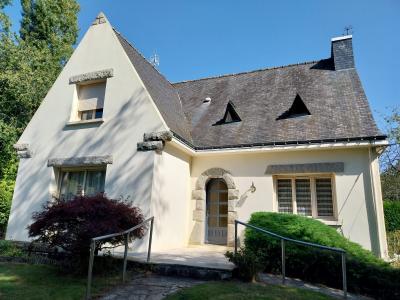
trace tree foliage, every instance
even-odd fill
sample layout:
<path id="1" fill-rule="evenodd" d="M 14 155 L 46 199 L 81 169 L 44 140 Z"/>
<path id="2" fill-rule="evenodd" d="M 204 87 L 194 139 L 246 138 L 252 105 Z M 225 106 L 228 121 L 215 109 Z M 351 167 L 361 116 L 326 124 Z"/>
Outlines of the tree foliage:
<path id="1" fill-rule="evenodd" d="M 17 169 L 17 160 L 15 152 L 12 147 L 30 120 L 71 54 L 78 35 L 77 15 L 79 7 L 75 0 L 21 0 L 22 10 L 22 17 L 20 33 L 11 32 L 11 24 L 10 20 L 3 10 L 7 5 L 11 4 L 12 0 L 0 0 L 0 238 L 6 226 Z"/>
<path id="2" fill-rule="evenodd" d="M 380 160 L 382 167 L 382 172 L 381 176 L 383 197 L 384 200 L 400 200 L 400 112 L 399 108 L 395 108 L 390 116 L 385 118 L 387 125 L 387 132 L 390 144 L 382 155 Z"/>

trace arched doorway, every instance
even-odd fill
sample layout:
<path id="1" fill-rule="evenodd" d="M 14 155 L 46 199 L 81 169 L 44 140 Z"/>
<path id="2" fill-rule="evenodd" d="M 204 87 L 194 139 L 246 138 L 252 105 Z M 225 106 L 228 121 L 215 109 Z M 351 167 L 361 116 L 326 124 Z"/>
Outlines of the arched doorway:
<path id="1" fill-rule="evenodd" d="M 223 179 L 219 178 L 215 178 L 209 180 L 206 185 L 206 238 L 205 242 L 210 244 L 227 245 L 227 235 L 228 213 L 228 190 L 227 185 Z"/>

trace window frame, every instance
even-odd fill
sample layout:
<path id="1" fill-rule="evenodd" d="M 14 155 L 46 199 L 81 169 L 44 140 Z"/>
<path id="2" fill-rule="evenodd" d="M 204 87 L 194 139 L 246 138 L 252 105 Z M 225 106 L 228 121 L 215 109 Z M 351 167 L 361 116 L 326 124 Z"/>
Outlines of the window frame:
<path id="1" fill-rule="evenodd" d="M 312 216 L 305 216 L 311 218 L 328 221 L 338 221 L 338 214 L 336 192 L 336 185 L 335 174 L 319 173 L 313 174 L 289 174 L 275 175 L 273 176 L 274 188 L 274 205 L 273 207 L 275 212 L 279 212 L 278 191 L 278 179 L 291 179 L 292 195 L 292 214 L 298 215 L 297 211 L 296 190 L 295 179 L 308 179 L 310 182 L 311 202 Z M 331 181 L 332 200 L 333 212 L 333 216 L 319 216 L 318 213 L 317 200 L 316 183 L 316 179 L 330 179 Z"/>
<path id="2" fill-rule="evenodd" d="M 86 196 L 85 195 L 86 180 L 88 171 L 102 171 L 105 173 L 104 176 L 104 190 L 105 188 L 107 172 L 107 168 L 102 166 L 86 166 L 84 167 L 62 167 L 58 168 L 57 189 L 57 193 L 60 198 L 62 194 L 61 192 L 62 186 L 63 174 L 67 172 L 84 172 L 83 187 L 82 192 L 82 196 Z"/>
<path id="3" fill-rule="evenodd" d="M 78 111 L 78 114 L 80 121 L 99 120 L 101 120 L 103 117 L 103 108 L 98 108 L 96 109 L 90 110 Z M 86 112 L 90 112 L 92 113 L 91 118 L 89 118 L 83 119 L 83 117 L 84 113 L 88 113 Z M 101 111 L 101 115 L 100 117 L 96 117 L 96 115 L 99 111 L 99 114 Z"/>
<path id="4" fill-rule="evenodd" d="M 100 79 L 90 80 L 73 84 L 74 86 L 73 96 L 70 117 L 66 125 L 77 125 L 87 123 L 102 123 L 104 120 L 104 115 L 106 107 L 107 98 L 107 94 L 108 78 Z M 79 110 L 79 106 L 80 96 L 79 98 L 80 88 L 87 86 L 94 85 L 102 83 L 105 83 L 104 90 L 104 94 L 103 105 L 102 107 L 91 110 Z M 82 118 L 82 112 L 87 111 L 92 111 L 93 114 L 93 118 L 84 120 Z M 96 119 L 96 111 L 102 110 L 101 117 Z"/>

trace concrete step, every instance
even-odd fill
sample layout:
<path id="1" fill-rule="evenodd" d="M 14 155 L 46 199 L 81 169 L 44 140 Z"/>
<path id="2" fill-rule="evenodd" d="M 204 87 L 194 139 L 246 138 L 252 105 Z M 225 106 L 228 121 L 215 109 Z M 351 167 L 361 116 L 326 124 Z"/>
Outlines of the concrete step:
<path id="1" fill-rule="evenodd" d="M 151 269 L 154 273 L 161 275 L 168 276 L 184 277 L 189 278 L 207 280 L 224 280 L 232 278 L 232 270 L 226 269 L 213 268 L 205 267 L 191 266 L 175 264 L 165 264 L 161 263 L 159 264 L 155 263 L 157 264 L 152 264 Z"/>
<path id="2" fill-rule="evenodd" d="M 149 263 L 137 261 L 128 260 L 128 267 L 138 267 L 142 268 L 147 269 L 153 273 L 156 274 L 165 276 L 178 277 L 197 279 L 204 280 L 224 280 L 232 278 L 232 269 L 220 268 L 204 267 L 184 265 L 180 264 L 158 263 L 151 262 Z"/>

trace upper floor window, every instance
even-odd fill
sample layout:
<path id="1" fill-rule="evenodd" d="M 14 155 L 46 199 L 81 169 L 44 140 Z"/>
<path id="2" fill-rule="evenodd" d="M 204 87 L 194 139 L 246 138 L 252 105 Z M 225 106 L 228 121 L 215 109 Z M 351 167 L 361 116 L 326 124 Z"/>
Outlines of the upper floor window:
<path id="1" fill-rule="evenodd" d="M 277 196 L 278 212 L 285 213 L 291 213 L 318 218 L 335 218 L 332 177 L 304 176 L 292 177 L 278 177 L 276 180 L 276 192 Z"/>
<path id="2" fill-rule="evenodd" d="M 59 183 L 59 190 L 60 198 L 66 200 L 70 200 L 77 196 L 89 196 L 104 192 L 105 179 L 106 169 L 71 169 L 69 170 L 61 170 L 60 178 Z"/>
<path id="3" fill-rule="evenodd" d="M 105 81 L 100 82 L 82 85 L 77 85 L 78 103 L 78 120 L 84 120 L 101 119 L 103 115 L 103 110 L 105 93 L 106 83 Z"/>

